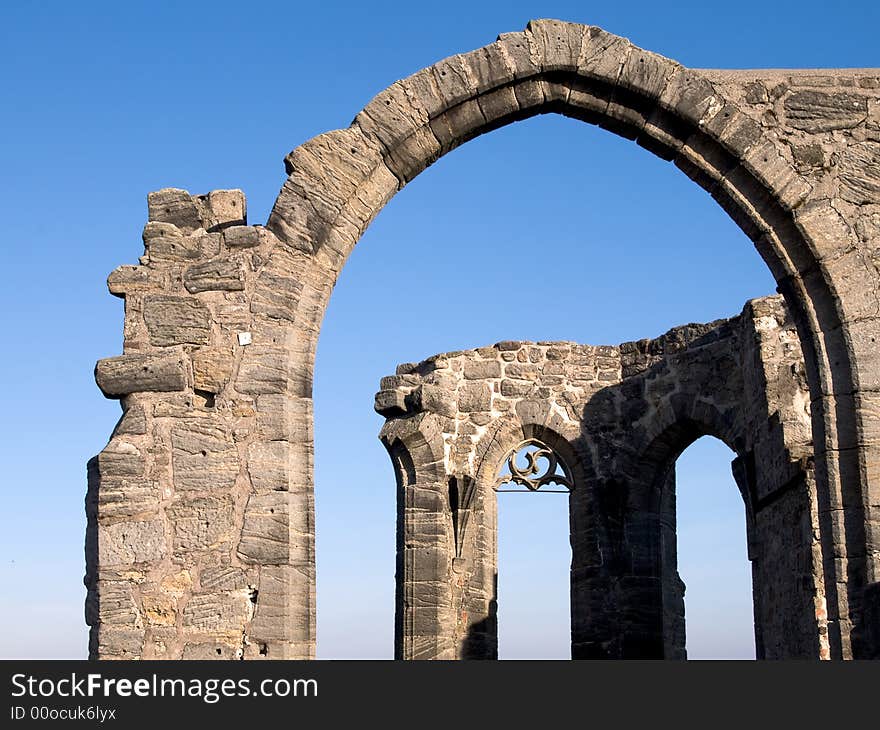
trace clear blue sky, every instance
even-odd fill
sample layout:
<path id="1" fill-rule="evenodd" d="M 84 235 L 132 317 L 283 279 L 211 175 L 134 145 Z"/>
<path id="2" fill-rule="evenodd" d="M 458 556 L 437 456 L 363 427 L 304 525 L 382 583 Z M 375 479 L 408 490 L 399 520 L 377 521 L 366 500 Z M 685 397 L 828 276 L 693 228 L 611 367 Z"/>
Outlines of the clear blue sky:
<path id="1" fill-rule="evenodd" d="M 345 125 L 372 96 L 390 83 L 443 57 L 491 42 L 498 33 L 522 29 L 530 17 L 555 17 L 598 25 L 693 67 L 808 67 L 877 66 L 878 3 L 852 2 L 839 12 L 826 2 L 744 2 L 723 4 L 634 2 L 256 3 L 7 3 L 0 26 L 0 78 L 4 92 L 0 146 L 2 378 L 5 390 L 1 437 L 4 508 L 0 513 L 1 656 L 83 656 L 86 643 L 82 604 L 85 462 L 102 448 L 120 412 L 117 403 L 103 400 L 91 377 L 95 360 L 121 352 L 122 303 L 106 293 L 105 276 L 119 264 L 137 262 L 148 191 L 172 185 L 199 192 L 240 186 L 248 194 L 250 222 L 264 222 L 283 179 L 282 155 L 315 134 Z M 773 292 L 772 278 L 745 237 L 706 195 L 672 167 L 626 141 L 570 119 L 544 116 L 497 131 L 449 154 L 395 198 L 363 238 L 340 279 L 321 335 L 316 374 L 319 655 L 390 657 L 393 607 L 394 492 L 392 470 L 376 436 L 382 421 L 371 409 L 378 380 L 399 362 L 505 339 L 565 339 L 604 344 L 659 334 L 672 325 L 735 314 L 747 298 Z M 730 453 L 718 443 L 700 441 L 679 462 L 682 571 L 687 582 L 691 655 L 748 656 L 750 648 L 749 586 L 742 508 L 729 474 Z M 559 501 L 535 506 L 502 504 L 501 651 L 506 656 L 556 656 L 566 653 L 565 530 Z"/>

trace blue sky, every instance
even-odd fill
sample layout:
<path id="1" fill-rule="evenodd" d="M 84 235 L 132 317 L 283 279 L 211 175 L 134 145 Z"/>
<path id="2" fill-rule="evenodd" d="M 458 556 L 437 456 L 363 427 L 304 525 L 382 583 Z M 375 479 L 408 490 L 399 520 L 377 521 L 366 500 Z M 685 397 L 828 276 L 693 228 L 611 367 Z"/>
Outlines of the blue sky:
<path id="1" fill-rule="evenodd" d="M 251 223 L 264 222 L 283 179 L 282 157 L 293 147 L 320 132 L 346 125 L 371 97 L 390 83 L 443 57 L 491 42 L 499 32 L 522 29 L 530 17 L 551 17 L 596 24 L 695 68 L 877 66 L 877 3 L 849 2 L 845 13 L 811 2 L 737 3 L 433 3 L 21 3 L 5 6 L 0 31 L 0 78 L 4 92 L 0 153 L 2 377 L 5 417 L 0 423 L 4 508 L 0 514 L 0 623 L 16 628 L 0 637 L 0 656 L 83 656 L 86 644 L 82 604 L 85 462 L 102 448 L 119 414 L 118 404 L 103 399 L 91 378 L 95 360 L 121 352 L 122 303 L 106 292 L 105 277 L 117 265 L 137 262 L 148 191 L 175 185 L 196 193 L 239 186 L 247 193 Z M 393 600 L 394 496 L 392 470 L 376 436 L 382 421 L 371 409 L 378 380 L 399 362 L 507 339 L 566 339 L 603 344 L 659 334 L 672 325 L 735 314 L 747 298 L 773 292 L 772 278 L 746 238 L 707 196 L 670 165 L 601 130 L 565 118 L 541 117 L 496 131 L 449 154 L 398 195 L 368 230 L 342 275 L 322 330 L 315 379 L 319 656 L 391 656 Z M 742 507 L 729 473 L 729 450 L 705 439 L 688 450 L 679 462 L 682 573 L 688 582 L 689 648 L 694 656 L 749 656 L 749 586 Z M 503 656 L 564 656 L 567 612 L 564 518 L 559 501 L 535 507 L 502 503 L 500 588 Z"/>

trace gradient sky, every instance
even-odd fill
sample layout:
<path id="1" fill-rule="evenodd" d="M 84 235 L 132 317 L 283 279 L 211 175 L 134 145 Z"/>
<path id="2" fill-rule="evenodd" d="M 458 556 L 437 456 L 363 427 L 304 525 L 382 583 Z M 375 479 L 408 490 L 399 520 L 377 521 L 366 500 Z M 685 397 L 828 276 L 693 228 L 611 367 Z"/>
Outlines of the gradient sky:
<path id="1" fill-rule="evenodd" d="M 248 194 L 250 223 L 264 222 L 284 178 L 281 159 L 292 147 L 323 131 L 345 126 L 377 91 L 438 59 L 491 42 L 498 33 L 522 29 L 530 17 L 554 17 L 599 25 L 694 68 L 877 66 L 878 3 L 847 2 L 846 13 L 820 2 L 658 3 L 497 2 L 391 3 L 154 2 L 7 3 L 0 25 L 0 79 L 4 93 L 0 155 L 2 360 L 5 417 L 0 424 L 4 508 L 0 513 L 1 657 L 79 657 L 85 654 L 83 567 L 85 462 L 103 447 L 120 412 L 117 403 L 103 399 L 92 379 L 95 360 L 121 353 L 122 303 L 107 293 L 104 279 L 115 266 L 138 261 L 148 191 L 174 185 L 195 192 L 240 187 Z M 672 166 L 608 132 L 564 118 L 545 116 L 500 129 L 451 153 L 398 195 L 368 230 L 340 278 L 320 339 L 315 382 L 319 657 L 389 657 L 392 651 L 394 512 L 394 474 L 376 435 L 383 421 L 371 409 L 378 378 L 401 362 L 507 339 L 567 339 L 598 344 L 657 335 L 674 325 L 736 314 L 748 298 L 773 292 L 774 282 L 749 242 L 712 200 Z M 687 584 L 688 646 L 691 656 L 753 656 L 743 507 L 729 473 L 730 451 L 705 438 L 678 460 L 681 571 Z M 567 656 L 567 539 L 563 496 L 506 495 L 501 503 L 500 650 L 506 656 Z"/>

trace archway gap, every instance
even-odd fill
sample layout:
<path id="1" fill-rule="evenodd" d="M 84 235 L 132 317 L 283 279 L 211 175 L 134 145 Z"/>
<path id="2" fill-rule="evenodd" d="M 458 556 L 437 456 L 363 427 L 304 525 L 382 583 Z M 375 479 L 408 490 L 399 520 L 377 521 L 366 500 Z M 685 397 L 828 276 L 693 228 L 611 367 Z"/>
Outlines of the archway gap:
<path id="1" fill-rule="evenodd" d="M 343 574 L 327 565 L 327 543 L 335 540 L 340 555 L 359 554 L 359 560 L 390 577 L 393 567 L 393 489 L 386 456 L 372 438 L 380 423 L 369 407 L 380 376 L 390 374 L 398 362 L 416 360 L 443 350 L 482 345 L 502 339 L 570 339 L 590 343 L 608 343 L 657 335 L 672 324 L 735 314 L 747 297 L 765 294 L 772 281 L 757 256 L 750 254 L 740 232 L 712 201 L 673 168 L 608 131 L 553 114 L 506 127 L 463 146 L 392 200 L 353 254 L 329 308 L 316 371 L 316 426 L 319 655 L 323 657 L 334 621 L 326 613 L 332 602 L 349 607 Z M 640 200 L 640 213 L 621 221 L 612 219 L 608 201 Z M 393 604 L 391 580 L 368 587 L 390 617 Z M 368 636 L 390 637 L 390 619 L 362 633 Z M 553 292 L 555 308 L 532 305 L 540 291 Z M 731 284 L 735 278 L 754 281 L 762 275 L 766 283 L 742 290 Z M 656 303 L 670 300 L 670 292 L 679 292 L 678 309 L 670 313 Z M 720 287 L 708 283 L 720 267 L 728 273 Z M 461 246 L 459 240 L 471 241 L 471 225 L 477 225 L 478 246 Z M 501 159 L 498 168 L 477 176 L 488 159 Z M 538 263 L 538 272 L 522 277 L 523 269 Z M 355 590 L 361 589 L 361 575 L 353 575 Z M 660 188 L 668 195 L 648 197 Z M 328 406 L 328 395 L 342 407 Z M 469 256 L 460 264 L 455 252 Z M 338 459 L 342 443 L 347 458 Z"/>

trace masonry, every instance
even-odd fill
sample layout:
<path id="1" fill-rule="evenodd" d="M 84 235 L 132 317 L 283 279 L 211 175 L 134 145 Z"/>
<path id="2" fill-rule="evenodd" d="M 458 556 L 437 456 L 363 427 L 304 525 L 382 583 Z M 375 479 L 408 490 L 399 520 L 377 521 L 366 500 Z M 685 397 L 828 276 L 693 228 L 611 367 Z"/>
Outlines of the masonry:
<path id="1" fill-rule="evenodd" d="M 561 456 L 574 471 L 571 498 L 580 573 L 573 591 L 573 651 L 576 656 L 681 656 L 680 613 L 671 545 L 673 476 L 665 465 L 696 428 L 722 436 L 738 456 L 734 468 L 749 511 L 759 651 L 765 656 L 880 658 L 880 370 L 876 342 L 880 332 L 880 70 L 693 71 L 595 27 L 541 19 L 476 51 L 451 57 L 391 85 L 358 113 L 350 127 L 321 135 L 294 149 L 285 160 L 288 174 L 266 225 L 248 225 L 244 194 L 220 189 L 201 196 L 170 188 L 149 195 L 143 258 L 110 274 L 109 290 L 125 300 L 123 355 L 99 361 L 95 376 L 105 396 L 119 399 L 124 412 L 107 445 L 89 464 L 86 615 L 92 628 L 90 654 L 102 658 L 311 658 L 315 644 L 312 377 L 316 344 L 328 298 L 345 260 L 374 216 L 398 190 L 448 151 L 480 134 L 539 113 L 560 113 L 608 128 L 669 161 L 709 193 L 751 239 L 774 275 L 785 303 L 756 301 L 727 323 L 679 330 L 644 350 L 638 343 L 605 350 L 573 346 L 557 361 L 549 344 L 496 350 L 505 378 L 485 373 L 456 389 L 455 406 L 476 431 L 504 421 L 494 404 L 508 401 L 524 427 L 548 409 L 580 431 L 577 439 L 555 421 L 530 434 L 554 449 L 578 448 Z M 486 507 L 451 544 L 452 510 L 430 539 L 447 540 L 430 569 L 447 581 L 426 595 L 436 616 L 432 629 L 400 608 L 398 656 L 492 656 L 492 616 L 484 604 L 492 551 L 468 545 L 478 532 L 491 537 L 492 515 Z M 388 388 L 393 425 L 435 413 L 427 381 L 419 405 L 399 387 Z M 464 496 L 473 465 L 437 454 L 433 469 L 449 504 L 450 475 Z M 797 331 L 802 368 L 793 354 L 755 344 Z M 465 602 L 477 628 L 467 628 L 445 615 L 452 595 Z M 723 343 L 738 339 L 761 356 L 745 365 Z M 464 448 L 467 441 L 440 422 L 432 438 Z M 612 551 L 613 564 L 592 565 L 589 554 L 599 544 Z M 577 376 L 594 357 L 599 391 Z M 442 573 L 451 550 L 461 572 Z M 558 388 L 575 398 L 570 413 Z M 679 353 L 668 349 L 677 336 L 685 343 Z M 429 445 L 410 453 L 414 466 Z M 419 370 L 398 377 L 430 378 Z M 535 417 L 522 421 L 526 401 Z M 516 361 L 522 378 L 506 372 Z"/>
<path id="2" fill-rule="evenodd" d="M 828 657 L 821 556 L 813 536 L 818 527 L 812 456 L 808 389 L 796 332 L 780 296 L 749 302 L 740 317 L 708 324 L 679 327 L 656 339 L 600 347 L 564 342 L 504 342 L 477 350 L 449 353 L 398 367 L 397 374 L 383 379 L 375 408 L 388 419 L 380 435 L 392 458 L 398 478 L 398 646 L 400 658 L 496 658 L 496 495 L 499 470 L 524 441 L 544 445 L 566 465 L 570 483 L 572 648 L 574 658 L 685 658 L 683 585 L 676 570 L 674 461 L 697 438 L 708 433 L 722 439 L 737 455 L 733 466 L 746 506 L 750 558 L 753 562 L 758 658 Z"/>

